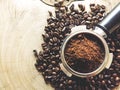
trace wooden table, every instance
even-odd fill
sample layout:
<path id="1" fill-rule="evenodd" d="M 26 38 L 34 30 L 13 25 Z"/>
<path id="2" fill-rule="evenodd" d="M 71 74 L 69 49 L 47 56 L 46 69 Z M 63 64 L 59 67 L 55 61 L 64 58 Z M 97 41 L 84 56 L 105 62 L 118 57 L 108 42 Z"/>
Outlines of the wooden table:
<path id="1" fill-rule="evenodd" d="M 41 43 L 43 42 L 42 39 L 41 34 L 44 33 L 44 27 L 46 24 L 46 20 L 48 16 L 48 10 L 50 11 L 54 11 L 54 8 L 46 5 L 38 0 L 0 0 L 0 90 L 49 90 L 47 89 L 52 90 L 54 89 L 49 85 L 46 85 L 41 74 L 37 72 L 34 66 L 35 62 L 35 58 L 34 58 L 32 50 L 34 49 L 41 50 Z M 112 9 L 120 0 L 86 0 L 87 1 L 81 3 L 84 3 L 87 7 L 88 5 L 88 4 L 93 2 L 98 3 L 104 4 L 107 8 L 108 11 Z M 120 90 L 120 88 L 118 89 L 119 90 Z"/>

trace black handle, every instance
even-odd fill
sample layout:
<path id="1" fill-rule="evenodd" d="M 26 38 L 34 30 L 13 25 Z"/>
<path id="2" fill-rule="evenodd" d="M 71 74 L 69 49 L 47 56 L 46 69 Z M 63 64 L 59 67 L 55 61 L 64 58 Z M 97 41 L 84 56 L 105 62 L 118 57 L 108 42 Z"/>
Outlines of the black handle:
<path id="1" fill-rule="evenodd" d="M 101 28 L 107 33 L 111 33 L 119 27 L 120 27 L 120 1 L 114 9 L 113 7 L 113 10 L 103 19 L 100 23 L 99 22 L 97 26 Z"/>

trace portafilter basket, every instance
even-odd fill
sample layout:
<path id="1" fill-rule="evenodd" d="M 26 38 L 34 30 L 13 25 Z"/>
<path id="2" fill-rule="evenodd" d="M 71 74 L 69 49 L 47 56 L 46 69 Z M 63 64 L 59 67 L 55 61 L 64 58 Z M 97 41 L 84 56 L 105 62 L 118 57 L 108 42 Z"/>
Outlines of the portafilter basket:
<path id="1" fill-rule="evenodd" d="M 67 76 L 71 77 L 72 75 L 76 75 L 75 76 L 84 78 L 94 76 L 98 74 L 106 68 L 107 70 L 110 67 L 113 59 L 113 53 L 111 53 L 109 52 L 109 48 L 105 39 L 106 38 L 114 31 L 118 29 L 120 26 L 120 3 L 118 3 L 118 5 L 114 8 L 111 11 L 101 22 L 96 25 L 94 30 L 87 30 L 85 25 L 76 26 L 71 29 L 71 31 L 70 35 L 67 36 L 64 41 L 61 47 L 61 59 L 62 63 L 60 63 L 60 66 L 62 70 Z M 92 35 L 97 38 L 102 42 L 104 50 L 105 50 L 105 55 L 103 56 L 105 56 L 103 61 L 101 65 L 95 70 L 91 72 L 85 73 L 83 73 L 76 71 L 70 67 L 67 63 L 65 59 L 65 49 L 66 45 L 71 38 L 79 34 L 88 34 Z"/>

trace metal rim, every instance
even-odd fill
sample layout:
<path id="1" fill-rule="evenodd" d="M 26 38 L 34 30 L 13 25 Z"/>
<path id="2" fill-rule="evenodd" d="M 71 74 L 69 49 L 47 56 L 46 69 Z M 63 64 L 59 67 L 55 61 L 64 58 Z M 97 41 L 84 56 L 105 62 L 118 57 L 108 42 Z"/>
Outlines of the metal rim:
<path id="1" fill-rule="evenodd" d="M 63 65 L 68 71 L 69 72 L 74 75 L 80 77 L 88 77 L 96 75 L 102 71 L 105 67 L 108 61 L 108 57 L 109 51 L 108 46 L 104 38 L 102 37 L 98 34 L 92 31 L 88 30 L 83 30 L 85 31 L 82 30 L 80 31 L 78 31 L 73 33 L 65 39 L 61 48 L 61 58 Z M 64 54 L 65 47 L 68 41 L 74 36 L 78 34 L 80 34 L 81 33 L 86 33 L 91 34 L 97 37 L 102 43 L 104 47 L 105 51 L 105 57 L 103 63 L 95 70 L 91 72 L 87 73 L 81 73 L 74 70 L 68 65 L 65 59 Z"/>
<path id="2" fill-rule="evenodd" d="M 54 7 L 54 3 L 52 4 L 49 3 L 43 0 L 41 0 L 42 2 L 49 6 L 50 6 Z M 62 6 L 68 6 L 74 1 L 72 0 L 66 3 L 68 4 L 64 5 Z"/>

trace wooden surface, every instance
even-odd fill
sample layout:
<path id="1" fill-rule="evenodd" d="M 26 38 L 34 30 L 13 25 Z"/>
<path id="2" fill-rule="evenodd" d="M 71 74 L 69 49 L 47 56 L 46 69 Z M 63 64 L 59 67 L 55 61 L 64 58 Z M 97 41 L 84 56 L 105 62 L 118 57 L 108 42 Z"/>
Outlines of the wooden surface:
<path id="1" fill-rule="evenodd" d="M 49 85 L 46 85 L 41 75 L 36 70 L 34 66 L 35 60 L 32 50 L 34 49 L 41 50 L 41 48 L 40 44 L 42 43 L 42 39 L 41 34 L 45 32 L 43 32 L 44 27 L 46 24 L 46 20 L 48 16 L 48 10 L 53 11 L 54 11 L 54 8 L 46 5 L 38 0 L 0 0 L 0 90 L 49 90 L 47 89 L 52 90 L 54 89 Z M 99 3 L 106 5 L 108 11 L 117 4 L 120 0 L 86 0 L 86 1 L 81 3 L 86 4 L 84 5 L 88 6 L 88 4 L 92 2 Z M 119 87 L 118 90 L 120 90 Z"/>

